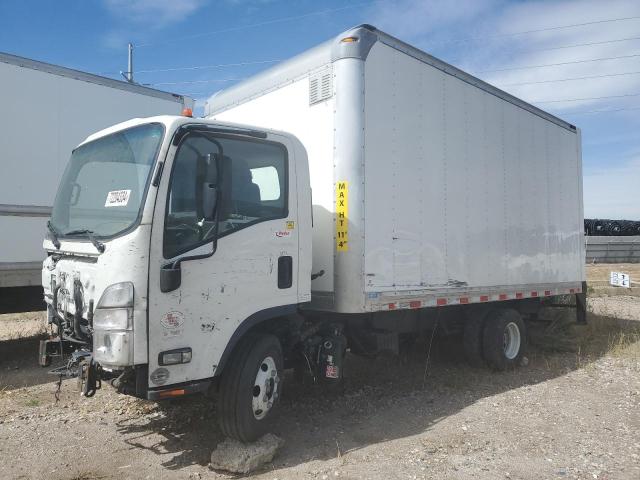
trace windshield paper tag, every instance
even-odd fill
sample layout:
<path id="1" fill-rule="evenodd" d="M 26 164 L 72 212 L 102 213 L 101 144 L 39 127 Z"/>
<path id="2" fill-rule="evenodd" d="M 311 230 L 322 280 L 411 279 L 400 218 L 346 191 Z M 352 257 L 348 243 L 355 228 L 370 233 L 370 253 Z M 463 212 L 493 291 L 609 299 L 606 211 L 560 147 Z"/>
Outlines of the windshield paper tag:
<path id="1" fill-rule="evenodd" d="M 127 206 L 130 196 L 131 190 L 118 190 L 116 191 L 112 191 L 108 192 L 105 204 L 105 207 L 110 207 Z"/>

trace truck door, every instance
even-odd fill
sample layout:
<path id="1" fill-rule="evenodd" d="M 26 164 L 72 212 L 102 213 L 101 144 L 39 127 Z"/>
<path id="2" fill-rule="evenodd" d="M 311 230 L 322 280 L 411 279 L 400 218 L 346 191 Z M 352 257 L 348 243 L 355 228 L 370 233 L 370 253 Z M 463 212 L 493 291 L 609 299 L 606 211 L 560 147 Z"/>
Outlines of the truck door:
<path id="1" fill-rule="evenodd" d="M 297 303 L 298 239 L 295 165 L 292 148 L 288 148 L 286 137 L 270 135 L 265 139 L 200 130 L 187 132 L 169 151 L 159 188 L 154 212 L 150 253 L 148 312 L 149 389 L 212 377 L 224 350 L 235 330 L 247 319 L 268 310 L 289 309 Z M 211 207 L 211 197 L 204 193 L 207 188 L 229 189 L 218 195 L 217 222 L 206 217 L 206 210 Z M 161 291 L 162 269 L 179 271 L 179 280 L 170 291 Z"/>

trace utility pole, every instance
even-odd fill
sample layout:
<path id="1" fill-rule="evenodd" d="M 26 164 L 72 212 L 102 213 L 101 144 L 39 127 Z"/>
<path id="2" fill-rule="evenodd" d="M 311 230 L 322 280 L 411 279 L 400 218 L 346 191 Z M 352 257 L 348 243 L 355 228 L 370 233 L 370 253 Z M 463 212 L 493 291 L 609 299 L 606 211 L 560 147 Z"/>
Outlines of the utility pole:
<path id="1" fill-rule="evenodd" d="M 132 43 L 128 43 L 128 68 L 126 72 L 120 72 L 123 77 L 130 83 L 136 83 L 134 82 L 133 73 L 133 45 Z"/>

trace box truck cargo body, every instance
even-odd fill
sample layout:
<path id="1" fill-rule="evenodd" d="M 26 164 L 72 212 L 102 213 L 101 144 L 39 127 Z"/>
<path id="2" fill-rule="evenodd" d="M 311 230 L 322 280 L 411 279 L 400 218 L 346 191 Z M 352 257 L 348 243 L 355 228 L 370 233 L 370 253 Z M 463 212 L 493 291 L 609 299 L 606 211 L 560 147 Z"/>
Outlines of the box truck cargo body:
<path id="1" fill-rule="evenodd" d="M 0 133 L 2 176 L 0 180 L 0 229 L 3 233 L 0 239 L 0 287 L 39 286 L 41 265 L 45 254 L 42 248 L 42 237 L 59 181 L 72 150 L 91 133 L 133 117 L 180 113 L 184 106 L 191 106 L 192 100 L 185 97 L 0 52 L 0 103 L 3 107 L 2 126 Z"/>
<path id="2" fill-rule="evenodd" d="M 207 102 L 205 113 L 209 118 L 283 130 L 297 135 L 308 151 L 314 212 L 313 272 L 326 272 L 312 282 L 312 306 L 340 312 L 358 312 L 511 299 L 576 291 L 585 278 L 584 259 L 580 131 L 575 127 L 373 28 L 363 26 L 216 95 Z M 341 210 L 341 194 L 348 206 Z"/>
<path id="3" fill-rule="evenodd" d="M 334 384 L 342 380 L 346 353 L 369 356 L 405 353 L 418 338 L 432 338 L 435 331 L 460 337 L 468 361 L 501 370 L 518 366 L 527 347 L 527 324 L 547 301 L 575 300 L 578 321 L 585 321 L 580 135 L 577 128 L 369 26 L 361 26 L 209 99 L 205 119 L 165 116 L 129 121 L 94 134 L 75 150 L 56 195 L 41 278 L 50 318 L 60 336 L 41 343 L 40 362 L 76 349 L 67 367 L 79 373 L 84 395 L 94 395 L 101 379 L 110 379 L 118 391 L 154 400 L 201 392 L 217 394 L 220 425 L 225 434 L 247 442 L 263 435 L 272 422 L 286 368 L 294 368 L 317 383 Z M 119 164 L 99 178 L 81 174 L 116 156 Z M 127 171 L 135 171 L 139 181 L 131 184 Z"/>

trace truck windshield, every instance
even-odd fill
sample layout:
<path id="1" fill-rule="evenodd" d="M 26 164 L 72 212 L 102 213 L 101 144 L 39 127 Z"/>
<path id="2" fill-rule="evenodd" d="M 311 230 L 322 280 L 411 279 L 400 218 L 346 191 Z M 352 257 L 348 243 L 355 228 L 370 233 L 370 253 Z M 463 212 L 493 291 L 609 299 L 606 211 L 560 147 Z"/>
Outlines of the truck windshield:
<path id="1" fill-rule="evenodd" d="M 64 173 L 57 193 L 52 212 L 51 225 L 61 236 L 90 235 L 101 237 L 109 237 L 114 236 L 130 228 L 138 219 L 152 168 L 165 130 L 161 124 L 147 124 L 117 132 L 82 145 L 74 151 Z"/>

